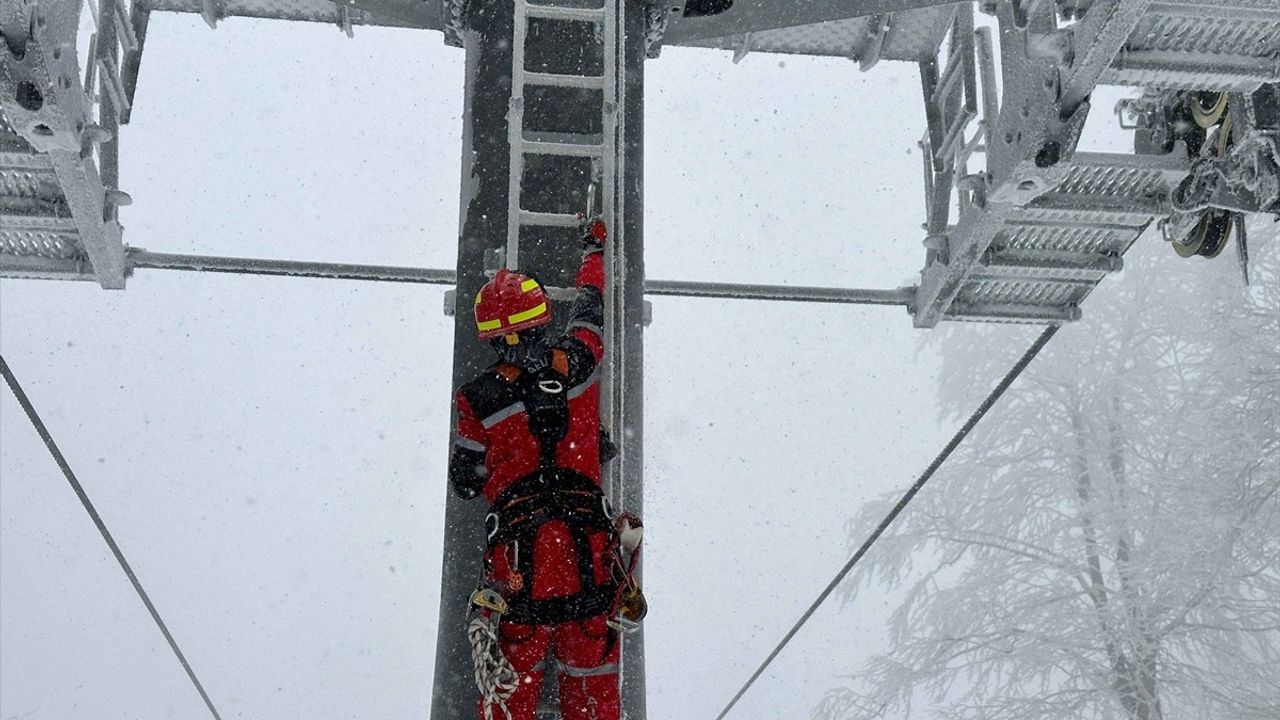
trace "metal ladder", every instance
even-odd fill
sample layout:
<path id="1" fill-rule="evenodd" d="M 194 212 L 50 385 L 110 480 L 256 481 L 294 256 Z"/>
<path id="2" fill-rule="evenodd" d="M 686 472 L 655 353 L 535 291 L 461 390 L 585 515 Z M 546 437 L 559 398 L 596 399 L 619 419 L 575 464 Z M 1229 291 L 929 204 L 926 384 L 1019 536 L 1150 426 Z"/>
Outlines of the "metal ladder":
<path id="1" fill-rule="evenodd" d="M 510 153 L 508 225 L 505 266 L 513 271 L 518 267 L 520 228 L 529 226 L 578 227 L 579 219 L 576 213 L 551 213 L 526 210 L 521 204 L 521 188 L 526 155 L 542 155 L 592 158 L 594 182 L 599 189 L 600 213 L 613 236 L 622 216 L 617 179 L 621 176 L 623 159 L 619 127 L 624 88 L 618 71 L 622 47 L 621 0 L 601 0 L 601 7 L 581 7 L 550 3 L 543 4 L 514 0 L 514 19 L 512 53 L 512 87 L 508 120 Z M 596 144 L 594 137 L 554 142 L 527 139 L 524 127 L 524 91 L 527 86 L 539 86 L 601 90 L 602 141 Z M 526 43 L 531 18 L 595 24 L 603 49 L 603 74 L 599 76 L 533 72 L 525 69 Z"/>
<path id="2" fill-rule="evenodd" d="M 626 0 L 545 0 L 541 3 L 513 0 L 511 97 L 508 113 L 508 140 L 510 150 L 507 239 L 504 264 L 509 271 L 518 269 L 522 228 L 577 228 L 581 219 L 576 212 L 541 212 L 527 209 L 522 202 L 522 184 L 527 156 L 556 156 L 564 158 L 590 158 L 591 166 L 586 213 L 601 216 L 609 229 L 609 241 L 605 251 L 605 270 L 610 286 L 604 296 L 605 326 L 605 357 L 601 381 L 601 422 L 607 427 L 620 427 L 620 419 L 626 416 L 624 384 L 627 365 L 618 349 L 625 345 L 623 315 L 626 288 L 623 174 L 625 169 L 625 87 L 623 21 Z M 601 75 L 564 74 L 526 70 L 526 61 L 531 19 L 592 24 L 595 31 L 583 39 L 602 49 Z M 525 89 L 538 86 L 600 92 L 600 135 L 557 134 L 553 137 L 530 137 L 525 125 Z M 606 467 L 603 480 L 606 493 L 614 507 L 625 509 L 620 471 Z M 554 720 L 560 718 L 553 690 L 545 684 L 536 714 L 537 720 Z M 552 299 L 565 300 L 577 294 L 575 289 L 546 287 Z M 624 657 L 619 673 L 625 705 L 629 659 Z M 622 453 L 628 453 L 625 440 L 614 433 Z M 556 190 L 566 192 L 578 189 L 565 187 Z M 637 677 L 643 689 L 643 672 Z"/>

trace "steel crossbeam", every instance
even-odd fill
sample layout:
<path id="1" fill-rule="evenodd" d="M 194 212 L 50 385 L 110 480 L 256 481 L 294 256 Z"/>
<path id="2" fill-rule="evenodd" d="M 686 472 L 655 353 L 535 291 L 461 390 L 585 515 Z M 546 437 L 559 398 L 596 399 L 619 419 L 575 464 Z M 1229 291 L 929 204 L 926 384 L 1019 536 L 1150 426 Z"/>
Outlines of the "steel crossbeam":
<path id="1" fill-rule="evenodd" d="M 442 3 L 438 0 L 344 0 L 340 3 L 329 0 L 135 0 L 135 8 L 148 12 L 174 12 L 200 15 L 211 28 L 215 28 L 222 19 L 240 17 L 326 23 L 347 31 L 353 26 L 371 26 L 437 30 L 442 30 Z"/>
<path id="2" fill-rule="evenodd" d="M 736 0 L 728 10 L 719 14 L 701 17 L 684 17 L 678 12 L 670 12 L 664 39 L 665 44 L 675 45 L 790 27 L 803 26 L 953 4 L 955 0 L 803 0 L 799 2 L 778 2 L 774 0 Z M 678 2 L 666 2 L 666 6 L 675 7 L 685 5 Z"/>
<path id="3" fill-rule="evenodd" d="M 165 253 L 129 248 L 127 252 L 127 275 L 132 276 L 136 270 L 165 270 L 344 280 L 352 280 L 457 286 L 456 270 L 349 263 L 339 263 Z M 908 306 L 914 298 L 915 288 L 867 289 L 737 283 L 713 283 L 693 281 L 645 279 L 644 295 L 656 296 L 740 300 Z M 0 274 L 6 277 L 69 280 L 95 280 L 94 276 L 86 261 L 72 258 L 0 255 Z M 570 300 L 574 295 L 573 289 L 548 287 L 548 292 L 555 300 Z M 988 264 L 992 275 L 1000 272 L 999 262 Z M 1045 273 L 1055 272 L 1051 259 L 1044 264 Z M 1106 264 L 1096 258 L 1086 258 L 1096 264 Z"/>
<path id="4" fill-rule="evenodd" d="M 351 24 L 451 31 L 460 0 L 348 0 L 338 4 L 329 0 L 137 0 L 144 10 L 201 14 L 212 27 L 221 19 L 241 17 L 317 22 L 343 26 L 343 8 L 348 8 L 346 22 Z M 676 45 L 754 32 L 857 18 L 952 4 L 956 0 L 801 0 L 792 4 L 772 0 L 738 0 L 724 13 L 702 17 L 683 17 L 684 2 L 656 0 L 647 4 L 668 18 L 666 43 Z M 587 14 L 575 9 L 549 11 L 583 17 Z"/>

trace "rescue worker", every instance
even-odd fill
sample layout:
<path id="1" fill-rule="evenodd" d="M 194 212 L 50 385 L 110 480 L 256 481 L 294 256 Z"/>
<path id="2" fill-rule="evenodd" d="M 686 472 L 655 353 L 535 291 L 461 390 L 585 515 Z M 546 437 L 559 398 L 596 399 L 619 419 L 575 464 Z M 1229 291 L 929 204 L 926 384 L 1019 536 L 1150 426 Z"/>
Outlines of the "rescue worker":
<path id="1" fill-rule="evenodd" d="M 489 504 L 483 588 L 503 606 L 497 631 L 498 645 L 519 678 L 503 704 L 513 720 L 534 720 L 545 672 L 558 672 L 561 715 L 564 720 L 621 720 L 618 674 L 620 636 L 610 621 L 618 612 L 621 583 L 629 583 L 616 572 L 618 534 L 601 488 L 602 441 L 609 448 L 600 424 L 598 370 L 605 349 L 602 335 L 605 280 L 602 251 L 608 233 L 601 220 L 583 224 L 584 255 L 576 278 L 577 294 L 564 336 L 549 340 L 550 303 L 536 279 L 502 269 L 477 294 L 474 307 L 479 339 L 491 342 L 498 357 L 495 364 L 456 391 L 457 428 L 449 466 L 450 485 L 464 499 L 482 495 Z M 480 717 L 493 714 L 482 695 Z"/>

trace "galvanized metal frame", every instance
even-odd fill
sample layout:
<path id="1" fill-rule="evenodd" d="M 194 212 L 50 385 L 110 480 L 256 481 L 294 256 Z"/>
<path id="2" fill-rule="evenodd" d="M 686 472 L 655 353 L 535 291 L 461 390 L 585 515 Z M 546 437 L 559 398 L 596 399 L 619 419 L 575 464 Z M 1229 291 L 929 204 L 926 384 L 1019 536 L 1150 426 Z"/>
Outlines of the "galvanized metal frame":
<path id="1" fill-rule="evenodd" d="M 1280 40 L 1280 6 L 1270 0 L 1154 0 L 1143 15 L 1137 19 L 1129 36 L 1112 62 L 1098 77 L 1103 83 L 1154 87 L 1241 92 L 1254 90 L 1263 83 L 1280 82 L 1280 58 L 1275 49 Z"/>
<path id="2" fill-rule="evenodd" d="M 1071 37 L 1071 61 L 1064 76 L 1059 97 L 1060 112 L 1069 113 L 1075 110 L 1092 92 L 1102 74 L 1111 64 L 1154 0 L 1095 0 L 1082 20 L 1073 30 Z"/>
<path id="3" fill-rule="evenodd" d="M 134 0 L 135 12 L 174 12 L 200 15 L 210 29 L 216 29 L 221 20 L 232 18 L 250 18 L 273 19 L 331 24 L 349 37 L 357 26 L 371 26 L 439 30 L 444 29 L 448 0 L 344 0 L 337 2 L 330 0 L 290 0 L 274 3 L 257 0 Z"/>
<path id="4" fill-rule="evenodd" d="M 1005 300 L 977 303 L 956 300 L 998 234 L 1005 231 L 1007 220 L 1041 196 L 1052 191 L 1067 174 L 1089 106 L 1082 98 L 1071 108 L 1062 104 L 1063 62 L 1069 50 L 1055 56 L 1053 39 L 1060 37 L 1053 5 L 1046 3 L 1022 5 L 1003 0 L 995 7 L 1001 34 L 1003 89 L 998 116 L 989 116 L 997 105 L 992 95 L 990 60 L 980 51 L 984 80 L 983 127 L 986 172 L 960 179 L 961 213 L 955 225 L 949 225 L 950 195 L 947 176 L 938 173 L 938 152 L 951 153 L 953 146 L 936 147 L 952 135 L 947 118 L 937 109 L 927 113 L 930 128 L 929 147 L 935 153 L 934 174 L 926 176 L 931 195 L 927 257 L 914 310 L 916 326 L 931 327 L 946 317 L 1021 320 L 1061 316 L 1065 308 L 1038 308 L 1040 303 L 1026 304 L 1016 292 Z M 1101 72 L 1093 54 L 1080 57 L 1084 65 L 1069 69 L 1066 88 L 1089 72 Z M 967 28 L 960 34 L 979 39 L 976 45 L 953 38 L 952 52 L 963 47 L 966 58 L 984 43 Z M 1100 0 L 1088 13 L 1118 7 L 1128 0 Z M 955 166 L 963 167 L 970 150 L 967 144 Z M 928 93 L 930 78 L 926 64 L 923 75 Z M 1115 23 L 1102 23 L 1101 29 L 1116 27 Z M 965 113 L 963 125 L 974 116 Z"/>
<path id="5" fill-rule="evenodd" d="M 95 54 L 87 60 L 86 78 L 92 83 L 95 69 L 101 69 L 97 107 L 86 93 L 74 47 L 78 32 L 81 3 L 73 2 L 12 6 L 0 15 L 1 29 L 9 43 L 22 49 L 20 58 L 4 50 L 5 60 L 0 66 L 0 108 L 10 133 L 0 126 L 0 165 L 0 174 L 27 177 L 52 174 L 61 197 L 10 196 L 3 236 L 5 254 L 22 255 L 21 236 L 54 230 L 91 264 L 96 278 L 103 288 L 123 289 L 125 281 L 124 248 L 115 214 L 116 161 L 117 104 L 125 102 L 123 95 L 115 96 L 120 86 L 115 62 L 118 50 L 116 34 L 121 24 L 121 6 L 114 0 L 106 0 L 100 10 Z M 16 184 L 30 189 L 29 180 Z"/>
<path id="6" fill-rule="evenodd" d="M 669 11 L 663 38 L 663 44 L 677 45 L 762 31 L 893 13 L 936 6 L 954 4 L 955 0 L 806 0 L 782 6 L 774 0 L 736 0 L 731 8 L 722 14 L 703 17 L 685 17 L 679 12 Z M 679 8 L 683 3 L 666 1 L 668 8 Z"/>

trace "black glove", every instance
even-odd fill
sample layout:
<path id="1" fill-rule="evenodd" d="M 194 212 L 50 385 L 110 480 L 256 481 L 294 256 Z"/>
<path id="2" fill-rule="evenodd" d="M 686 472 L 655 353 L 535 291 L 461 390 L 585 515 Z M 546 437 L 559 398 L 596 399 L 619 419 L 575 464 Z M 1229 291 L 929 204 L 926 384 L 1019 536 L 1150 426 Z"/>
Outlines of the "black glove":
<path id="1" fill-rule="evenodd" d="M 612 440 L 611 436 L 608 430 L 601 428 L 599 432 L 599 449 L 600 461 L 602 465 L 606 464 L 618 456 L 619 450 L 617 446 Z"/>

